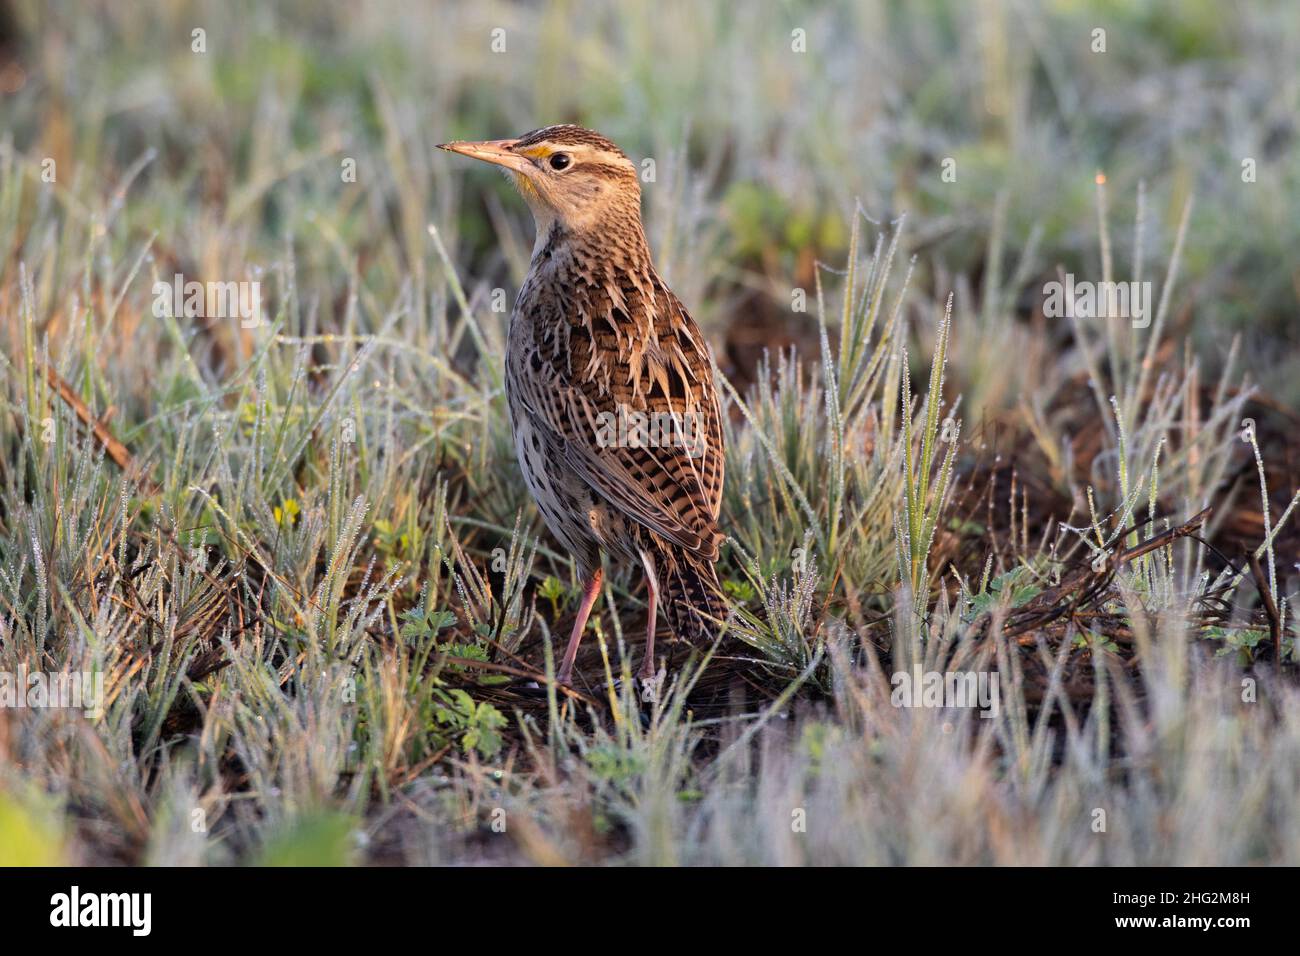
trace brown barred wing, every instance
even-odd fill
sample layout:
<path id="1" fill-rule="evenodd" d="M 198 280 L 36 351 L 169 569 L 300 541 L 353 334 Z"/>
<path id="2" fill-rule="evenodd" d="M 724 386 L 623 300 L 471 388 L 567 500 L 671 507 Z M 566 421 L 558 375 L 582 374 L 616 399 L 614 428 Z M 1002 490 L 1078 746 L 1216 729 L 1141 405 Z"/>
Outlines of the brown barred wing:
<path id="1" fill-rule="evenodd" d="M 641 337 L 629 348 L 629 328 L 600 323 L 598 332 L 585 323 L 568 326 L 563 348 L 540 348 L 532 355 L 528 394 L 521 396 L 534 416 L 562 441 L 568 463 L 596 492 L 630 518 L 674 544 L 709 560 L 716 558 L 721 537 L 717 525 L 723 470 L 720 414 L 711 365 L 700 334 L 682 310 L 669 319 L 655 321 L 656 335 Z M 676 305 L 675 298 L 659 297 L 660 306 Z"/>

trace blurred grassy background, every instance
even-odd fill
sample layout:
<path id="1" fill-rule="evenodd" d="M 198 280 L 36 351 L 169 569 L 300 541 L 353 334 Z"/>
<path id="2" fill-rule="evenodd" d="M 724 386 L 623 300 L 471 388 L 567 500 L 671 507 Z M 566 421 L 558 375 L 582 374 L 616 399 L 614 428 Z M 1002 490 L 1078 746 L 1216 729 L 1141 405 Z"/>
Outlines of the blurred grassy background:
<path id="1" fill-rule="evenodd" d="M 60 202 L 85 209 L 149 149 L 158 157 L 140 172 L 146 200 L 128 210 L 129 227 L 144 236 L 157 229 L 177 257 L 219 269 L 214 242 L 269 261 L 305 220 L 327 214 L 337 246 L 357 252 L 363 268 L 379 227 L 412 244 L 427 221 L 451 226 L 453 258 L 491 286 L 512 286 L 526 266 L 529 222 L 504 181 L 432 153 L 432 144 L 453 138 L 501 137 L 562 120 L 591 125 L 657 165 L 645 205 L 660 265 L 707 327 L 728 337 L 724 371 L 753 363 L 756 344 L 777 344 L 809 333 L 789 320 L 790 288 L 812 286 L 814 260 L 842 261 L 854 201 L 880 222 L 910 214 L 908 245 L 921 252 L 921 288 L 936 284 L 932 271 L 987 275 L 990 232 L 1001 215 L 1007 263 L 1027 252 L 1024 289 L 1011 290 L 1020 318 L 1030 317 L 1058 263 L 1081 274 L 1098 272 L 1093 176 L 1103 170 L 1116 223 L 1116 261 L 1126 265 L 1139 180 L 1149 189 L 1147 275 L 1164 260 L 1184 199 L 1197 196 L 1183 265 L 1190 282 L 1174 331 L 1192 333 L 1209 358 L 1243 332 L 1249 364 L 1266 387 L 1292 404 L 1300 394 L 1297 306 L 1300 295 L 1300 10 L 1288 3 L 1076 2 L 790 2 L 734 7 L 667 0 L 611 5 L 591 2 L 438 4 L 333 2 L 116 4 L 12 2 L 3 4 L 3 139 L 30 163 L 49 156 L 57 162 Z M 341 302 L 344 280 L 324 242 L 318 254 L 299 249 L 299 282 Z M 343 157 L 353 157 L 366 191 L 344 189 L 338 172 Z M 177 228 L 197 209 L 209 210 L 210 231 Z M 206 54 L 190 49 L 195 28 L 206 30 Z M 421 288 L 423 265 L 397 262 Z M 1242 182 L 1242 159 L 1254 159 L 1256 182 Z M 956 182 L 939 176 L 945 158 L 956 160 Z M 1105 30 L 1105 52 L 1093 52 L 1097 28 Z M 513 246 L 500 241 L 503 225 L 520 238 Z"/>

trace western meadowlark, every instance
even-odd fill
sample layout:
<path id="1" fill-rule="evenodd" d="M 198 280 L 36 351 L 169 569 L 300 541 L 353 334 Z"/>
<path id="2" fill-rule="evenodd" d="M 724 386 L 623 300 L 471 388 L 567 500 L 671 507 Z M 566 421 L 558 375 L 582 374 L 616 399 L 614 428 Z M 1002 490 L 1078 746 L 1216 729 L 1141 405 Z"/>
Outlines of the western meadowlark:
<path id="1" fill-rule="evenodd" d="M 649 605 L 645 656 L 638 673 L 647 697 L 654 694 L 658 672 L 654 655 L 656 610 L 660 603 L 673 633 L 689 642 L 712 637 L 726 612 L 714 566 L 722 537 L 717 527 L 725 469 L 721 414 L 707 344 L 693 320 L 653 267 L 640 215 L 640 186 L 636 166 L 617 145 L 595 132 L 570 124 L 537 129 L 516 139 L 442 144 L 441 148 L 503 167 L 530 206 L 537 226 L 531 265 L 510 317 L 505 378 L 516 448 L 524 478 L 551 532 L 573 554 L 585 588 L 557 679 L 569 684 L 584 629 L 602 583 L 602 550 L 613 560 L 644 568 Z"/>

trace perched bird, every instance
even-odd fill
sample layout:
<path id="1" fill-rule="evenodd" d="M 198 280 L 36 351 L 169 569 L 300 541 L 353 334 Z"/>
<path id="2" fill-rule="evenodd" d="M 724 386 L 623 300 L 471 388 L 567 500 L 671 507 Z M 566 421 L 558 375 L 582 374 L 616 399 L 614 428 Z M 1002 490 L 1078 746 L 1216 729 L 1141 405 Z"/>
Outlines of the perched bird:
<path id="1" fill-rule="evenodd" d="M 653 267 L 640 215 L 640 186 L 636 166 L 617 145 L 593 131 L 573 125 L 555 125 L 506 140 L 446 143 L 439 147 L 502 167 L 532 209 L 537 233 L 531 263 L 510 318 L 505 378 L 516 449 L 524 478 L 551 532 L 573 554 L 585 588 L 557 679 L 569 684 L 584 629 L 602 584 L 602 553 L 645 570 L 649 609 L 645 656 L 638 673 L 648 697 L 654 693 L 658 671 L 653 651 L 658 606 L 677 637 L 693 643 L 715 636 L 726 612 L 714 566 L 723 536 L 717 528 L 725 468 L 721 413 L 707 344 L 693 319 Z"/>

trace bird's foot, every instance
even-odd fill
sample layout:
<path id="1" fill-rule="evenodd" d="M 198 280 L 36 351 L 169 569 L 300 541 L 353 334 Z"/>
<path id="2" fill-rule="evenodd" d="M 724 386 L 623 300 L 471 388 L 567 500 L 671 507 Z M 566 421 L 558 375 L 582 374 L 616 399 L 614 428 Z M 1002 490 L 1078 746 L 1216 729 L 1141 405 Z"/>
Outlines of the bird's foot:
<path id="1" fill-rule="evenodd" d="M 572 682 L 572 670 L 563 669 L 555 675 L 555 680 L 558 685 L 571 686 Z"/>
<path id="2" fill-rule="evenodd" d="M 658 701 L 661 688 L 667 671 L 661 667 L 656 673 L 652 659 L 648 659 L 638 671 L 637 678 L 641 685 L 641 695 L 644 703 L 654 703 Z"/>

